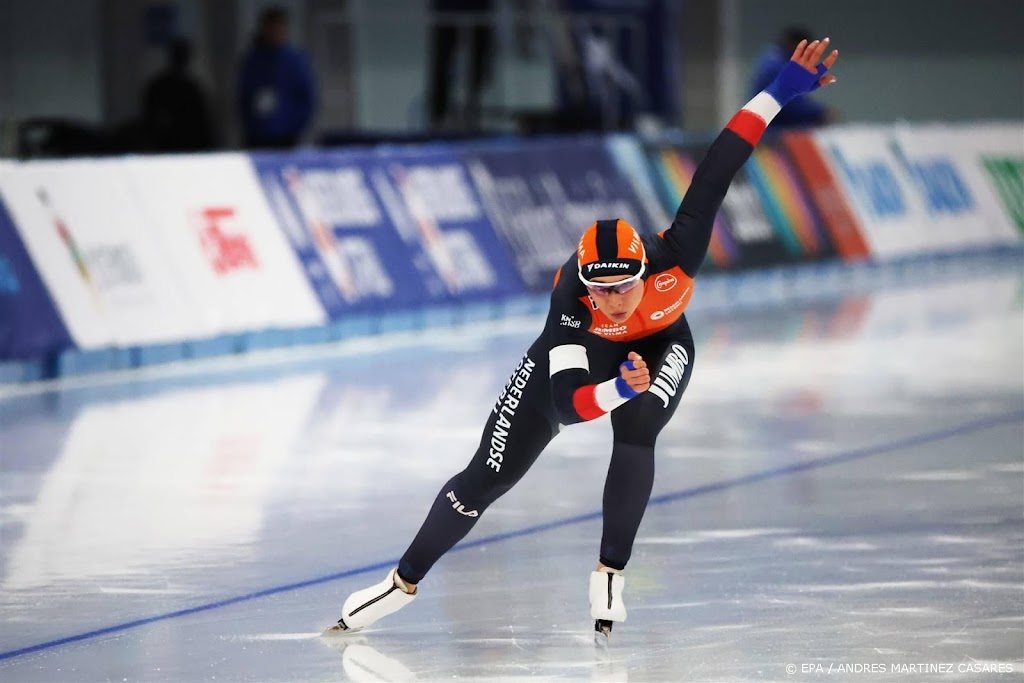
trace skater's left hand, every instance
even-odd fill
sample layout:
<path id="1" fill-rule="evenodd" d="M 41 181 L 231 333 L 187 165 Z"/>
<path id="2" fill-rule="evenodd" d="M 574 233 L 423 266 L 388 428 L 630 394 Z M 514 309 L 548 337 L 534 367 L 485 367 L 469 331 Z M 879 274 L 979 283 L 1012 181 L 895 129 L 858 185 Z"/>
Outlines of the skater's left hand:
<path id="1" fill-rule="evenodd" d="M 795 49 L 790 61 L 786 63 L 774 80 L 765 90 L 779 105 L 784 106 L 789 102 L 818 88 L 835 82 L 836 78 L 826 72 L 835 62 L 838 57 L 838 50 L 833 50 L 822 62 L 822 58 L 831 41 L 827 37 L 809 43 L 805 40 L 801 41 Z"/>
<path id="2" fill-rule="evenodd" d="M 810 43 L 806 40 L 802 40 L 795 49 L 790 61 L 794 62 L 812 74 L 818 73 L 819 62 L 826 70 L 831 69 L 838 57 L 838 50 L 833 50 L 822 62 L 822 57 L 830 44 L 830 38 L 826 37 L 819 40 L 815 40 Z M 836 81 L 836 77 L 830 74 L 825 74 L 810 89 L 827 86 Z"/>

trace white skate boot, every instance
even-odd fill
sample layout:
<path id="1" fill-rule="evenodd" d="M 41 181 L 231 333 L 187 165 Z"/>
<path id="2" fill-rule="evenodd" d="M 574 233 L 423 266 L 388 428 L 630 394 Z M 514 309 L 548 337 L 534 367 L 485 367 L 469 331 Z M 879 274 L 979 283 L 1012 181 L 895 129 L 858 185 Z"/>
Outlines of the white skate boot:
<path id="1" fill-rule="evenodd" d="M 326 635 L 359 630 L 396 611 L 410 603 L 415 597 L 417 593 L 407 594 L 399 585 L 400 580 L 397 575 L 397 569 L 392 569 L 383 582 L 351 594 L 344 603 L 342 610 L 343 614 L 338 623 L 324 631 Z"/>
<path id="2" fill-rule="evenodd" d="M 606 636 L 610 635 L 613 622 L 626 620 L 626 611 L 622 597 L 624 586 L 624 577 L 621 571 L 606 567 L 592 573 L 590 579 L 589 595 L 591 608 L 591 615 L 595 620 L 595 632 Z"/>

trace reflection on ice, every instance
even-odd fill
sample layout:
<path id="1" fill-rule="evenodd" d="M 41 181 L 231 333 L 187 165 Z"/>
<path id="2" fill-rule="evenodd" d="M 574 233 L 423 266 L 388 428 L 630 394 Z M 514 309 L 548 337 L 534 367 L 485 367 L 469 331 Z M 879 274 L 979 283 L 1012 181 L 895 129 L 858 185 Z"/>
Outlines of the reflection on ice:
<path id="1" fill-rule="evenodd" d="M 24 530 L 10 553 L 2 583 L 4 590 L 22 590 L 115 575 L 134 580 L 138 570 L 187 562 L 210 552 L 228 563 L 258 539 L 266 504 L 279 468 L 287 461 L 291 444 L 324 380 L 306 377 L 268 386 L 207 389 L 190 393 L 186 401 L 176 394 L 88 407 L 76 417 L 62 452 L 45 475 L 30 514 L 24 516 Z M 276 398 L 282 390 L 290 396 L 286 405 L 279 405 Z"/>

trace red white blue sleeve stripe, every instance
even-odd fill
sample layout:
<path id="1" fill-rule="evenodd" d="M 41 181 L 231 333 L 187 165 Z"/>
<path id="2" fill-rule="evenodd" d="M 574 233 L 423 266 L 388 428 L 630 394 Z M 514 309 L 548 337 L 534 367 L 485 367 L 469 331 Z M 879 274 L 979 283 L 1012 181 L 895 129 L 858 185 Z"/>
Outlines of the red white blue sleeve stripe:
<path id="1" fill-rule="evenodd" d="M 597 384 L 581 386 L 573 395 L 573 405 L 577 413 L 582 419 L 587 421 L 595 419 L 609 412 L 622 405 L 639 393 L 633 390 L 621 376 Z"/>
<path id="2" fill-rule="evenodd" d="M 734 132 L 750 144 L 756 146 L 768 124 L 781 110 L 781 105 L 768 92 L 762 91 L 747 103 L 729 122 L 726 127 Z"/>

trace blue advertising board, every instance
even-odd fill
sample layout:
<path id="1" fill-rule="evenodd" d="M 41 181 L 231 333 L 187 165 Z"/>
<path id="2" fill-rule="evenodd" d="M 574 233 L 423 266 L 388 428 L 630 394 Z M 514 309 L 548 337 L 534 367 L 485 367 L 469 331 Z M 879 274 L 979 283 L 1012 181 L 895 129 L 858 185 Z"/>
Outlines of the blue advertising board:
<path id="1" fill-rule="evenodd" d="M 600 138 L 558 138 L 554 139 L 483 144 L 466 146 L 461 152 L 477 190 L 494 226 L 511 251 L 523 281 L 532 291 L 545 291 L 551 287 L 555 272 L 574 252 L 579 238 L 589 225 L 600 219 L 623 218 L 642 231 L 656 232 L 668 226 L 652 226 L 631 186 L 618 170 Z"/>
<path id="2" fill-rule="evenodd" d="M 407 307 L 424 302 L 423 285 L 412 271 L 410 254 L 394 229 L 369 179 L 367 168 L 370 152 L 337 152 L 329 153 L 260 154 L 252 156 L 252 160 L 269 203 L 284 233 L 295 250 L 313 288 L 331 319 L 337 319 L 348 312 L 372 310 L 380 306 Z"/>
<path id="3" fill-rule="evenodd" d="M 443 296 L 460 300 L 505 297 L 523 292 L 523 283 L 511 260 L 509 250 L 498 236 L 463 163 L 447 145 L 419 149 L 383 150 L 376 155 L 371 172 L 373 183 L 395 227 L 412 254 L 414 263 L 432 296 Z"/>
<path id="4" fill-rule="evenodd" d="M 467 177 L 465 168 L 452 153 L 442 149 L 433 151 L 349 150 L 332 152 L 254 155 L 252 159 L 268 201 L 299 258 L 310 282 L 331 319 L 336 320 L 348 312 L 411 308 L 431 303 L 445 303 L 506 296 L 523 290 L 522 286 Z"/>
<path id="5" fill-rule="evenodd" d="M 763 203 L 745 168 L 741 168 L 732 179 L 727 193 L 717 214 L 703 269 L 729 270 L 782 264 L 796 259 L 786 247 L 765 211 Z M 689 189 L 700 162 L 706 154 L 710 146 L 705 144 L 688 144 L 667 143 L 648 145 L 648 154 L 666 212 L 675 212 Z"/>
<path id="6" fill-rule="evenodd" d="M 4 205 L 0 200 L 0 360 L 30 359 L 57 352 L 75 346 L 44 284 L 40 278 Z"/>

